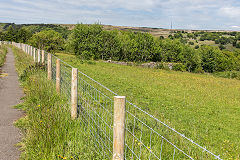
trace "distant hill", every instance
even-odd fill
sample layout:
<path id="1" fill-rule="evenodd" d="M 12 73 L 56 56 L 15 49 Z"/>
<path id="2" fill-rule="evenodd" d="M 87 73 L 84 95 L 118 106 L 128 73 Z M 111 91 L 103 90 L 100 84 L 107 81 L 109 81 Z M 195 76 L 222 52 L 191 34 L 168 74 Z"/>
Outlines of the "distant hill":
<path id="1" fill-rule="evenodd" d="M 234 31 L 224 30 L 199 30 L 181 29 L 169 29 L 159 28 L 141 27 L 137 27 L 121 26 L 103 25 L 102 25 L 105 30 L 115 30 L 113 29 L 122 30 L 129 30 L 137 32 L 147 32 L 151 34 L 156 37 L 163 36 L 163 37 L 167 37 L 172 33 L 179 31 L 187 33 L 198 32 L 232 32 Z M 0 32 L 2 32 L 6 31 L 9 26 L 11 25 L 15 28 L 23 28 L 27 29 L 33 33 L 38 32 L 45 29 L 51 29 L 64 33 L 63 31 L 67 31 L 66 32 L 71 30 L 77 25 L 75 24 L 23 24 L 5 23 L 0 23 Z M 240 31 L 236 31 L 236 32 L 240 32 Z"/>
<path id="2" fill-rule="evenodd" d="M 102 25 L 105 30 L 115 30 L 113 29 L 122 30 L 130 30 L 138 32 L 146 32 L 151 34 L 156 37 L 162 36 L 166 37 L 170 34 L 175 32 L 180 31 L 187 33 L 198 32 L 232 32 L 234 31 L 226 30 L 200 30 L 182 29 L 168 29 L 160 28 L 142 27 L 137 27 L 121 26 L 103 25 Z M 58 24 L 61 26 L 66 27 L 70 30 L 72 30 L 75 26 L 77 24 Z M 236 32 L 240 32 L 240 31 L 236 31 Z"/>
<path id="3" fill-rule="evenodd" d="M 57 24 L 23 24 L 7 23 L 0 23 L 0 32 L 5 32 L 10 25 L 15 29 L 18 29 L 23 28 L 31 32 L 32 33 L 40 32 L 41 30 L 45 30 L 50 29 L 54 30 L 62 34 L 65 39 L 70 31 L 71 30 L 67 29 L 68 28 Z"/>

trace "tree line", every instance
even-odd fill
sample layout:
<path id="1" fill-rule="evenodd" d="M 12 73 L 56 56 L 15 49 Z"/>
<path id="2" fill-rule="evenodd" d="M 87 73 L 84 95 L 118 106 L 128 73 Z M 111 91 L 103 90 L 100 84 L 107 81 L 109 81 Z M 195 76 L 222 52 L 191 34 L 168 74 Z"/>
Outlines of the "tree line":
<path id="1" fill-rule="evenodd" d="M 7 35 L 5 40 L 27 43 L 39 48 L 47 50 L 49 52 L 55 52 L 61 50 L 73 53 L 79 57 L 84 59 L 101 60 L 129 61 L 138 62 L 149 62 L 174 63 L 176 64 L 174 68 L 176 70 L 194 72 L 206 72 L 213 73 L 211 72 L 231 71 L 233 70 L 240 71 L 240 52 L 237 50 L 233 52 L 225 50 L 221 50 L 217 47 L 204 45 L 198 48 L 194 48 L 188 44 L 181 41 L 181 33 L 179 33 L 174 36 L 167 38 L 161 37 L 157 38 L 148 33 L 135 32 L 131 31 L 126 31 L 112 30 L 110 31 L 104 30 L 102 26 L 97 24 L 90 25 L 82 24 L 77 24 L 75 28 L 67 33 L 63 30 L 57 31 L 49 29 L 37 32 L 30 36 L 27 30 L 19 30 L 16 32 L 13 31 L 14 29 L 9 28 L 5 34 Z M 191 37 L 190 33 L 188 36 Z"/>

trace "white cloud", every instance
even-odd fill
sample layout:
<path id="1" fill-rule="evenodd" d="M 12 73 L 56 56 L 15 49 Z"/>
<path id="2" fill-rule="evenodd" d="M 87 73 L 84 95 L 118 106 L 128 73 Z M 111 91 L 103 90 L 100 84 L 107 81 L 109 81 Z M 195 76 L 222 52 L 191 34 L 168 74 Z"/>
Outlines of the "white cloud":
<path id="1" fill-rule="evenodd" d="M 240 26 L 230 26 L 231 28 L 236 29 L 240 29 Z"/>
<path id="2" fill-rule="evenodd" d="M 240 2 L 237 0 L 4 0 L 0 0 L 0 19 L 2 18 L 6 21 L 16 21 L 16 23 L 29 23 L 33 22 L 44 23 L 75 23 L 79 22 L 88 23 L 93 23 L 99 20 L 102 24 L 107 24 L 131 26 L 141 26 L 160 27 L 169 28 L 171 21 L 174 23 L 174 28 L 218 29 L 229 28 L 240 22 L 236 17 L 240 17 Z M 6 14 L 8 18 L 1 16 Z"/>
<path id="3" fill-rule="evenodd" d="M 226 16 L 232 18 L 238 18 L 240 15 L 240 7 L 237 7 L 231 6 L 229 7 L 224 7 L 220 8 L 220 13 L 224 16 Z"/>

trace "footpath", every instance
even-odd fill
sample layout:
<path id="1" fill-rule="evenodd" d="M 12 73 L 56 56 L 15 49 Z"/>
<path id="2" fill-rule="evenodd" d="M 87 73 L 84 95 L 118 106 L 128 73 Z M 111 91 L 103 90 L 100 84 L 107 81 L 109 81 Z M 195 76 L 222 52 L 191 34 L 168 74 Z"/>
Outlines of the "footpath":
<path id="1" fill-rule="evenodd" d="M 19 85 L 18 76 L 15 69 L 15 65 L 14 56 L 12 51 L 9 47 L 5 63 L 2 68 L 3 73 L 7 73 L 8 75 L 4 77 L 0 77 L 0 160 L 15 160 L 19 159 L 20 152 L 17 148 L 16 145 L 20 140 L 20 131 L 19 129 L 15 127 L 13 123 L 22 116 L 22 112 L 18 110 L 13 108 L 13 106 L 18 104 L 21 102 L 20 99 L 23 95 L 23 92 Z"/>

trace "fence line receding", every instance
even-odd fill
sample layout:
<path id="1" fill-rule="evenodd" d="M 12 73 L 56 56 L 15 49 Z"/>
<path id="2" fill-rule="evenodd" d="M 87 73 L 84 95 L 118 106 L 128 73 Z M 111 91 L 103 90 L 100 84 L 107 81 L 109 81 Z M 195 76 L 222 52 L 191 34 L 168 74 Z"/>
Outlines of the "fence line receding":
<path id="1" fill-rule="evenodd" d="M 114 101 L 114 96 L 119 96 L 119 95 L 80 71 L 78 70 L 76 81 L 74 83 L 76 86 L 76 95 L 71 94 L 74 94 L 72 84 L 72 71 L 73 67 L 51 54 L 26 44 L 16 43 L 12 42 L 13 45 L 21 49 L 30 56 L 33 56 L 36 63 L 41 63 L 44 67 L 46 72 L 50 73 L 51 80 L 56 82 L 56 63 L 57 59 L 61 63 L 60 68 L 60 93 L 65 94 L 71 106 L 73 96 L 77 96 L 77 106 L 76 104 L 77 117 L 86 128 L 90 135 L 94 143 L 96 150 L 106 159 L 152 159 L 156 160 L 175 159 L 217 159 L 221 160 L 220 156 L 216 155 L 184 135 L 180 133 L 173 128 L 153 116 L 127 100 L 124 103 L 125 112 L 124 117 L 119 117 L 121 114 L 117 115 L 114 111 L 114 104 L 117 105 Z M 124 118 L 124 124 L 119 124 L 118 119 L 122 120 Z M 125 133 L 123 137 L 119 137 L 119 132 Z M 114 127 L 118 126 L 124 126 L 124 129 Z M 9 42 L 0 42 L 4 44 L 12 44 Z M 113 131 L 118 131 L 114 135 Z M 121 144 L 123 144 L 123 148 L 121 148 Z M 124 153 L 118 153 L 117 151 L 122 152 Z M 50 60 L 48 57 L 50 55 Z"/>

